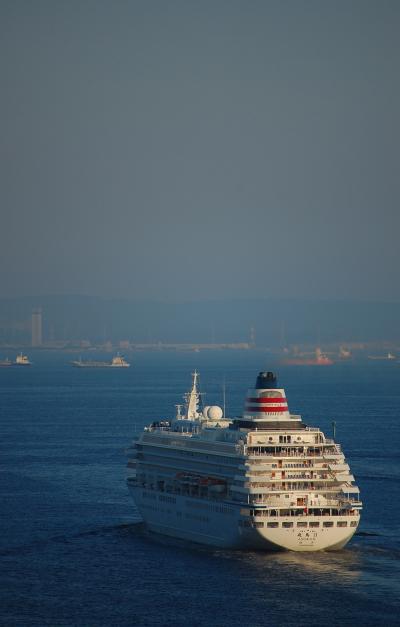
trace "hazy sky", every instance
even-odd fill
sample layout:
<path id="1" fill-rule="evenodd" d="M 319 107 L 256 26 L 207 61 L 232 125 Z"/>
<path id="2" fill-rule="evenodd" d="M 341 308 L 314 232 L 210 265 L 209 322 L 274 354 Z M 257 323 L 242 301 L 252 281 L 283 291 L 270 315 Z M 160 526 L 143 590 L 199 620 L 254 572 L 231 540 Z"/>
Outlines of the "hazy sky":
<path id="1" fill-rule="evenodd" d="M 248 0 L 125 0 L 0 0 L 0 143 L 1 156 L 0 179 L 0 295 L 71 293 L 177 300 L 252 296 L 400 300 L 399 262 L 400 214 L 399 146 L 400 142 L 400 1 Z"/>

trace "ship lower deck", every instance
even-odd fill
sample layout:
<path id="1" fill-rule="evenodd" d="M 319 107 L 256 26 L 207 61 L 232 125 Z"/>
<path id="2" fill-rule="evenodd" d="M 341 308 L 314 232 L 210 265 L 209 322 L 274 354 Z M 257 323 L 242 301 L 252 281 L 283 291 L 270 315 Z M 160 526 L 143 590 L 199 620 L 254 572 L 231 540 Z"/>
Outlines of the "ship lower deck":
<path id="1" fill-rule="evenodd" d="M 276 518 L 269 517 L 264 519 L 251 517 L 249 508 L 242 504 L 228 501 L 199 499 L 185 495 L 173 494 L 146 489 L 130 483 L 129 488 L 134 500 L 147 528 L 154 532 L 195 542 L 230 549 L 313 551 L 324 550 L 337 550 L 344 547 L 356 531 L 359 521 L 359 514 L 352 516 L 310 516 L 305 513 L 300 516 L 283 516 Z"/>

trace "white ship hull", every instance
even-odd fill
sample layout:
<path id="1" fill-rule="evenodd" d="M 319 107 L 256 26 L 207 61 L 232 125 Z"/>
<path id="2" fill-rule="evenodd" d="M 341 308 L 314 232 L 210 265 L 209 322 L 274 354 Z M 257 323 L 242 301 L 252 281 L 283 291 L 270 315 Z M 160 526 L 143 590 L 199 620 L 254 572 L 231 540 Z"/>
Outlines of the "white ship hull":
<path id="1" fill-rule="evenodd" d="M 277 528 L 268 528 L 267 525 L 271 518 L 262 522 L 257 522 L 258 527 L 247 526 L 248 518 L 242 514 L 243 505 L 229 502 L 215 501 L 162 493 L 130 485 L 129 489 L 145 525 L 150 531 L 194 542 L 223 548 L 272 551 L 287 550 L 304 552 L 326 550 L 338 550 L 344 547 L 355 533 L 359 522 L 359 516 L 350 517 L 337 516 L 331 527 L 324 527 L 324 523 L 328 522 L 324 516 L 318 517 L 305 515 L 293 517 L 282 517 L 275 519 L 273 524 L 277 524 Z M 346 523 L 346 527 L 338 527 L 337 523 Z M 318 528 L 310 526 L 310 522 L 314 525 L 318 523 Z"/>

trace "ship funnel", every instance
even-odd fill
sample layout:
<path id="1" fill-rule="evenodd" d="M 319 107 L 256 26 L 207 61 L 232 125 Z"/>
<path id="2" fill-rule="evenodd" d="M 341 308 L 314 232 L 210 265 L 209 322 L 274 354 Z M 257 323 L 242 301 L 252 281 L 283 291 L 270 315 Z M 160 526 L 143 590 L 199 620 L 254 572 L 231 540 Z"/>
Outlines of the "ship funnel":
<path id="1" fill-rule="evenodd" d="M 293 420 L 301 420 L 298 418 L 292 418 L 289 412 L 284 388 L 279 388 L 277 378 L 274 373 L 270 371 L 265 372 L 259 372 L 256 380 L 255 387 L 248 390 L 242 421 L 241 422 L 242 426 L 258 424 L 261 428 L 266 428 L 273 423 L 275 425 L 279 423 L 280 428 L 285 427 L 290 428 Z"/>
<path id="2" fill-rule="evenodd" d="M 255 389 L 277 389 L 277 377 L 272 373 L 274 372 L 260 372 L 257 377 Z"/>

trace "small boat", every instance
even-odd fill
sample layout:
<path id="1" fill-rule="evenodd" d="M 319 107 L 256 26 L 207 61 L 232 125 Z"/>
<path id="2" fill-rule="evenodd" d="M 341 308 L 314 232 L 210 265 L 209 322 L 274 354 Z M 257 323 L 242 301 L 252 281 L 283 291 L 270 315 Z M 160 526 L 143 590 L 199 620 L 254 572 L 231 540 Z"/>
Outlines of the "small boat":
<path id="1" fill-rule="evenodd" d="M 12 364 L 11 360 L 8 358 L 4 359 L 6 360 L 0 360 L 0 367 L 10 367 Z"/>
<path id="2" fill-rule="evenodd" d="M 387 355 L 379 356 L 381 355 L 370 355 L 369 354 L 368 359 L 373 360 L 377 360 L 384 361 L 388 360 L 390 361 L 395 360 L 397 359 L 395 355 L 394 355 L 390 352 L 388 352 Z"/>
<path id="3" fill-rule="evenodd" d="M 352 356 L 351 351 L 342 346 L 340 348 L 339 355 L 339 359 L 343 360 L 350 359 L 351 359 Z"/>
<path id="4" fill-rule="evenodd" d="M 28 357 L 21 352 L 19 355 L 17 355 L 14 365 L 19 366 L 29 366 L 33 363 L 29 361 Z"/>

